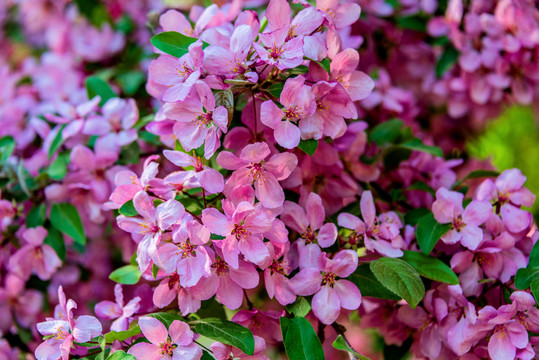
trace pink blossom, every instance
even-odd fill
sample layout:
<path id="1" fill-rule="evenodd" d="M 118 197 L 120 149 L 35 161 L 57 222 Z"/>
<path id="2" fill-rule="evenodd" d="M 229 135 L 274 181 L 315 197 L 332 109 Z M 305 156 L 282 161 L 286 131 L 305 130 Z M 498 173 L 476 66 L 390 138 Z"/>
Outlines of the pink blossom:
<path id="1" fill-rule="evenodd" d="M 271 244 L 267 247 L 269 248 L 270 256 L 267 262 L 262 267 L 264 270 L 264 284 L 269 297 L 271 299 L 275 298 L 282 306 L 293 303 L 296 299 L 296 295 L 290 285 L 290 281 L 288 277 L 292 269 L 287 258 L 287 254 L 283 254 L 286 247 L 277 248 Z"/>
<path id="2" fill-rule="evenodd" d="M 43 243 L 47 235 L 47 230 L 41 226 L 34 228 L 28 228 L 22 232 L 22 237 L 27 244 L 23 245 L 9 260 L 9 269 L 14 273 L 24 279 L 28 279 L 32 273 L 36 274 L 41 280 L 49 280 L 62 264 L 62 262 L 54 250 L 50 245 Z"/>
<path id="3" fill-rule="evenodd" d="M 488 220 L 492 212 L 492 206 L 487 201 L 473 201 L 463 210 L 462 202 L 464 195 L 460 193 L 448 190 L 442 187 L 436 191 L 436 201 L 432 204 L 432 209 L 435 219 L 440 223 L 451 223 L 451 229 L 440 238 L 447 244 L 454 244 L 459 242 L 464 246 L 472 250 L 477 249 L 483 238 L 483 231 L 479 226 Z"/>
<path id="4" fill-rule="evenodd" d="M 296 148 L 300 141 L 300 137 L 307 138 L 308 127 L 301 126 L 298 128 L 297 124 L 301 125 L 303 119 L 309 118 L 316 111 L 316 104 L 310 87 L 305 85 L 305 78 L 301 75 L 286 81 L 280 96 L 280 102 L 283 106 L 282 110 L 271 100 L 265 101 L 261 106 L 261 122 L 274 130 L 274 137 L 278 144 L 288 149 Z M 301 129 L 306 131 L 302 133 Z"/>
<path id="5" fill-rule="evenodd" d="M 127 100 L 115 97 L 108 100 L 101 109 L 102 117 L 94 117 L 89 119 L 85 125 L 85 133 L 92 135 L 107 136 L 108 141 L 112 141 L 121 146 L 124 146 L 131 143 L 137 139 L 137 131 L 133 128 L 139 117 L 138 108 L 133 98 Z"/>
<path id="6" fill-rule="evenodd" d="M 235 171 L 232 175 L 226 182 L 224 192 L 225 194 L 230 193 L 233 187 L 241 185 L 254 185 L 256 197 L 261 201 L 262 205 L 268 208 L 276 208 L 282 205 L 284 201 L 284 193 L 279 181 L 286 179 L 297 165 L 297 159 L 295 155 L 290 153 L 273 154 L 269 160 L 265 160 L 271 153 L 269 146 L 265 143 L 256 143 L 245 146 L 238 157 L 230 152 L 224 151 L 217 156 L 217 162 L 226 169 Z"/>
<path id="7" fill-rule="evenodd" d="M 193 178 L 210 194 L 222 192 L 224 187 L 224 180 L 222 175 L 217 171 L 202 163 L 204 161 L 197 156 L 191 156 L 185 153 L 178 151 L 165 150 L 163 153 L 166 158 L 176 165 L 185 168 L 194 167 L 194 170 L 178 171 L 170 174 L 165 178 L 165 182 L 182 184 Z"/>
<path id="8" fill-rule="evenodd" d="M 217 360 L 227 360 L 233 358 L 237 358 L 253 360 L 269 360 L 269 358 L 263 353 L 266 349 L 266 344 L 264 338 L 258 336 L 254 336 L 254 340 L 255 346 L 253 355 L 247 355 L 240 350 L 230 345 L 228 345 L 218 342 L 213 343 L 210 347 Z"/>
<path id="9" fill-rule="evenodd" d="M 163 109 L 166 117 L 176 121 L 173 128 L 174 133 L 186 151 L 190 151 L 199 147 L 204 144 L 204 154 L 207 159 L 211 158 L 220 145 L 220 135 L 227 132 L 228 124 L 228 110 L 223 106 L 215 107 L 215 98 L 211 93 L 207 96 L 201 96 L 200 99 L 193 97 L 187 97 L 184 101 L 165 104 Z"/>
<path id="10" fill-rule="evenodd" d="M 400 237 L 399 232 L 402 225 L 396 216 L 392 213 L 382 214 L 377 220 L 375 206 L 371 191 L 364 191 L 361 197 L 360 203 L 361 213 L 364 221 L 353 215 L 348 213 L 341 213 L 338 217 L 338 224 L 343 227 L 354 230 L 351 237 L 359 241 L 363 240 L 366 248 L 371 251 L 375 251 L 383 255 L 391 257 L 400 257 L 403 253 L 400 247 L 402 238 Z"/>
<path id="11" fill-rule="evenodd" d="M 115 319 L 111 326 L 111 331 L 124 331 L 128 330 L 130 322 L 131 322 L 135 313 L 139 310 L 141 298 L 137 296 L 132 299 L 126 304 L 124 304 L 122 285 L 116 283 L 114 290 L 115 298 L 116 302 L 109 301 L 107 300 L 99 302 L 95 307 L 95 312 L 97 316 L 103 319 L 111 320 Z"/>
<path id="12" fill-rule="evenodd" d="M 254 43 L 253 45 L 258 55 L 263 62 L 267 64 L 276 66 L 279 70 L 284 70 L 297 67 L 303 62 L 303 40 L 300 36 L 287 41 L 289 30 L 286 26 L 282 28 L 268 33 L 259 34 L 259 37 L 262 44 Z"/>
<path id="13" fill-rule="evenodd" d="M 83 343 L 88 341 L 102 333 L 102 327 L 98 320 L 93 316 L 83 315 L 73 319 L 72 310 L 77 307 L 76 303 L 71 299 L 66 302 L 65 296 L 62 288 L 60 285 L 58 292 L 60 303 L 55 310 L 55 316 L 37 324 L 37 329 L 42 335 L 48 338 L 36 348 L 35 355 L 38 360 L 56 360 L 60 358 L 64 360 L 68 360 L 73 342 Z"/>
<path id="14" fill-rule="evenodd" d="M 352 24 L 357 21 L 361 13 L 361 8 L 358 4 L 354 3 L 350 3 L 345 1 L 333 0 L 316 0 L 316 7 L 324 12 L 326 18 L 329 22 L 330 26 L 339 29 L 346 27 Z"/>
<path id="15" fill-rule="evenodd" d="M 202 351 L 197 345 L 193 343 L 194 338 L 194 334 L 187 323 L 181 321 L 175 320 L 171 323 L 168 332 L 166 326 L 155 318 L 146 316 L 139 319 L 139 325 L 143 334 L 149 341 L 149 343 L 142 342 L 134 345 L 127 352 L 139 359 L 156 359 L 165 356 L 172 358 L 178 358 L 189 360 L 199 360 L 202 356 Z"/>
<path id="16" fill-rule="evenodd" d="M 347 277 L 357 269 L 358 260 L 357 253 L 351 250 L 341 250 L 333 259 L 327 258 L 325 252 L 319 255 L 317 267 L 312 267 L 304 268 L 290 280 L 290 286 L 297 295 L 306 296 L 315 294 L 312 300 L 312 309 L 317 318 L 324 324 L 329 325 L 333 323 L 338 317 L 342 308 L 349 310 L 356 310 L 361 303 L 361 294 L 358 288 L 352 282 L 342 279 Z"/>
<path id="17" fill-rule="evenodd" d="M 175 273 L 168 277 L 163 279 L 155 289 L 153 295 L 153 302 L 159 309 L 168 306 L 173 300 L 177 298 L 180 311 L 183 316 L 187 316 L 188 314 L 197 312 L 201 306 L 201 299 L 193 295 L 192 289 L 182 287 L 179 282 L 179 275 Z"/>
<path id="18" fill-rule="evenodd" d="M 337 237 L 337 229 L 334 223 L 328 223 L 324 224 L 325 216 L 325 211 L 320 196 L 314 193 L 310 193 L 303 208 L 295 203 L 288 201 L 284 202 L 284 210 L 281 218 L 285 224 L 300 234 L 301 239 L 307 243 L 311 243 L 316 240 L 321 247 L 327 247 L 332 246 Z"/>

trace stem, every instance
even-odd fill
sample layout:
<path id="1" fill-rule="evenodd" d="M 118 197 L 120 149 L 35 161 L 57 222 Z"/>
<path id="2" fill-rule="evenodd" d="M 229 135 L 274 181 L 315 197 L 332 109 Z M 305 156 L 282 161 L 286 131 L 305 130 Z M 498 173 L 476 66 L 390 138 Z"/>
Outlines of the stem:
<path id="1" fill-rule="evenodd" d="M 206 189 L 202 188 L 202 192 L 203 198 L 204 208 L 207 208 L 207 202 L 206 197 L 205 190 Z"/>
<path id="2" fill-rule="evenodd" d="M 326 325 L 321 322 L 319 322 L 318 325 L 318 336 L 320 340 L 321 344 L 323 344 L 325 340 L 325 334 L 324 332 Z"/>
<path id="3" fill-rule="evenodd" d="M 208 348 L 200 343 L 198 341 L 194 340 L 195 343 L 202 348 L 211 353 L 213 352 Z"/>
<path id="4" fill-rule="evenodd" d="M 253 91 L 251 91 L 252 99 L 253 103 L 254 121 L 254 138 L 255 142 L 258 142 L 258 135 L 257 124 L 258 122 L 256 108 L 255 95 Z"/>
<path id="5" fill-rule="evenodd" d="M 339 336 L 340 334 L 347 345 L 350 349 L 354 349 L 349 342 L 344 333 L 345 333 L 346 329 L 345 327 L 335 322 L 331 325 Z M 351 353 L 349 353 L 350 357 L 350 359 L 358 359 L 356 356 Z"/>
<path id="6" fill-rule="evenodd" d="M 254 309 L 253 308 L 253 304 L 250 300 L 247 294 L 245 289 L 242 291 L 244 291 L 244 295 L 246 299 L 249 309 L 250 310 Z"/>

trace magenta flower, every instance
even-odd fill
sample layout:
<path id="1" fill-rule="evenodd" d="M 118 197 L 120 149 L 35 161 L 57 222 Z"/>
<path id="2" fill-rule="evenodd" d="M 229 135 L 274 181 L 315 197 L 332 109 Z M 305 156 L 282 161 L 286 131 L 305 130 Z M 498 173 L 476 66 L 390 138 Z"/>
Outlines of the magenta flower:
<path id="1" fill-rule="evenodd" d="M 153 202 L 149 195 L 144 191 L 139 191 L 133 199 L 134 207 L 143 218 L 135 217 L 128 217 L 121 215 L 117 218 L 118 226 L 122 229 L 128 232 L 142 235 L 144 239 L 138 244 L 137 257 L 137 261 L 141 270 L 146 270 L 150 264 L 151 258 L 154 254 L 162 233 L 167 230 L 181 219 L 185 212 L 183 205 L 177 201 L 172 199 L 165 202 L 155 207 Z"/>
<path id="2" fill-rule="evenodd" d="M 55 318 L 49 318 L 44 322 L 37 323 L 37 330 L 47 339 L 35 349 L 35 355 L 38 360 L 56 360 L 60 358 L 64 360 L 68 360 L 71 349 L 74 342 L 84 343 L 101 334 L 102 332 L 102 327 L 98 320 L 93 316 L 83 315 L 73 319 L 72 310 L 77 307 L 76 303 L 71 299 L 66 302 L 65 295 L 61 286 L 59 286 L 58 293 L 60 304 L 55 308 Z"/>
<path id="3" fill-rule="evenodd" d="M 326 18 L 330 24 L 330 26 L 339 29 L 349 26 L 357 21 L 361 13 L 361 8 L 357 3 L 335 0 L 316 0 L 316 7 L 322 11 L 323 11 Z"/>
<path id="4" fill-rule="evenodd" d="M 230 266 L 217 254 L 211 254 L 212 259 L 211 270 L 211 276 L 201 279 L 200 283 L 192 290 L 195 295 L 203 300 L 209 299 L 215 295 L 219 301 L 229 309 L 233 310 L 237 309 L 242 305 L 244 298 L 244 289 L 252 289 L 259 285 L 259 275 L 254 265 L 244 260 L 239 260 L 237 269 Z"/>
<path id="5" fill-rule="evenodd" d="M 141 299 L 139 296 L 135 297 L 126 304 L 124 304 L 122 285 L 116 284 L 114 288 L 115 302 L 109 301 L 107 300 L 99 302 L 95 307 L 95 312 L 98 317 L 109 320 L 114 320 L 110 328 L 111 331 L 127 331 L 134 314 L 139 310 Z"/>
<path id="6" fill-rule="evenodd" d="M 180 311 L 183 316 L 187 316 L 188 314 L 197 312 L 201 306 L 201 299 L 194 296 L 193 289 L 195 288 L 183 288 L 180 284 L 180 279 L 178 274 L 174 273 L 170 277 L 163 279 L 155 289 L 153 295 L 153 302 L 159 309 L 168 306 L 173 300 L 177 298 Z"/>
<path id="7" fill-rule="evenodd" d="M 262 44 L 254 43 L 253 45 L 258 55 L 263 62 L 267 64 L 276 66 L 280 70 L 298 67 L 303 61 L 303 39 L 300 37 L 296 37 L 290 40 L 287 40 L 289 32 L 288 26 L 268 33 L 262 33 L 258 35 Z"/>
<path id="8" fill-rule="evenodd" d="M 139 319 L 139 325 L 143 334 L 150 343 L 142 342 L 134 345 L 128 350 L 128 354 L 134 355 L 136 359 L 156 359 L 169 358 L 174 359 L 197 360 L 202 357 L 202 351 L 197 345 L 193 343 L 194 338 L 194 334 L 187 323 L 181 321 L 175 320 L 170 324 L 168 331 L 164 324 L 155 318 L 146 316 Z"/>
<path id="9" fill-rule="evenodd" d="M 271 231 L 274 218 L 268 211 L 258 204 L 254 206 L 248 202 L 243 201 L 236 205 L 228 200 L 222 200 L 225 215 L 214 208 L 207 208 L 202 211 L 202 220 L 205 226 L 209 229 L 211 233 L 226 237 L 220 244 L 225 261 L 234 269 L 238 269 L 239 265 L 238 259 L 239 253 L 243 254 L 247 260 L 256 264 L 260 263 L 266 259 L 269 255 L 268 250 L 263 241 L 264 237 L 263 234 Z"/>
<path id="10" fill-rule="evenodd" d="M 280 102 L 283 106 L 282 110 L 271 100 L 265 101 L 261 106 L 261 122 L 274 130 L 274 136 L 277 143 L 285 148 L 290 149 L 297 147 L 302 137 L 305 138 L 309 131 L 308 127 L 302 126 L 300 121 L 309 117 L 316 111 L 316 103 L 310 87 L 305 85 L 305 78 L 301 75 L 286 81 L 280 96 Z M 299 130 L 304 129 L 305 133 Z M 300 126 L 298 128 L 298 121 Z"/>
<path id="11" fill-rule="evenodd" d="M 400 236 L 399 232 L 402 225 L 398 219 L 398 216 L 395 216 L 391 213 L 382 214 L 377 220 L 376 214 L 376 210 L 371 191 L 364 191 L 361 197 L 360 203 L 361 213 L 364 221 L 355 216 L 348 213 L 341 213 L 338 217 L 338 225 L 355 231 L 349 237 L 359 242 L 364 241 L 365 246 L 368 250 L 377 252 L 388 257 L 401 257 L 403 253 L 400 247 L 402 238 Z"/>
<path id="12" fill-rule="evenodd" d="M 361 294 L 357 286 L 347 280 L 337 278 L 345 278 L 354 272 L 357 267 L 358 261 L 358 257 L 356 252 L 352 250 L 342 250 L 332 259 L 327 258 L 325 252 L 319 255 L 317 267 L 309 267 L 303 269 L 290 280 L 290 286 L 297 295 L 305 296 L 314 295 L 312 302 L 312 309 L 317 318 L 324 324 L 329 325 L 333 323 L 338 317 L 342 308 L 349 310 L 355 310 L 361 305 Z"/>
<path id="13" fill-rule="evenodd" d="M 9 266 L 10 271 L 24 279 L 28 279 L 32 273 L 36 274 L 41 280 L 49 280 L 62 264 L 62 262 L 54 250 L 50 245 L 43 243 L 47 235 L 47 230 L 41 226 L 34 228 L 29 228 L 22 232 L 22 238 L 27 242 L 18 251 L 9 258 Z"/>
<path id="14" fill-rule="evenodd" d="M 300 234 L 300 239 L 306 243 L 312 243 L 316 240 L 321 247 L 328 247 L 334 244 L 337 237 L 337 227 L 332 223 L 328 223 L 324 224 L 325 218 L 325 210 L 323 206 L 322 201 L 319 195 L 314 193 L 310 193 L 303 208 L 297 204 L 289 201 L 284 202 L 284 209 L 281 218 L 287 226 Z"/>
<path id="15" fill-rule="evenodd" d="M 247 57 L 252 47 L 253 39 L 253 33 L 252 28 L 248 25 L 240 25 L 234 29 L 230 38 L 230 46 L 229 50 L 219 46 L 211 45 L 204 50 L 204 67 L 209 73 L 223 75 L 233 78 L 239 77 L 254 83 L 258 82 L 258 74 L 249 67 L 253 65 L 253 61 L 247 61 Z"/>
<path id="16" fill-rule="evenodd" d="M 508 230 L 514 233 L 518 233 L 527 229 L 530 225 L 532 221 L 532 214 L 519 208 L 522 206 L 531 207 L 535 200 L 535 195 L 523 186 L 527 178 L 517 169 L 509 169 L 500 174 L 496 180 L 487 179 L 479 186 L 474 197 L 478 200 L 493 201 L 497 213 L 501 215 L 504 224 Z"/>
<path id="17" fill-rule="evenodd" d="M 205 157 L 209 160 L 220 146 L 220 135 L 227 132 L 228 122 L 228 110 L 223 106 L 215 107 L 215 98 L 211 93 L 207 96 L 202 96 L 200 100 L 193 97 L 188 97 L 184 101 L 173 103 L 168 103 L 164 105 L 164 114 L 168 118 L 176 121 L 173 128 L 174 133 L 186 151 L 190 151 L 199 147 L 204 144 Z"/>
<path id="18" fill-rule="evenodd" d="M 230 170 L 235 170 L 227 182 L 224 190 L 225 194 L 230 193 L 233 187 L 237 187 L 241 185 L 254 185 L 256 196 L 265 208 L 276 208 L 282 205 L 284 201 L 284 193 L 278 181 L 286 179 L 297 165 L 297 159 L 295 155 L 290 153 L 283 153 L 272 155 L 268 161 L 264 160 L 271 154 L 269 147 L 266 143 L 259 142 L 245 146 L 238 157 L 230 152 L 224 151 L 220 152 L 217 158 L 217 162 L 224 168 Z"/>
<path id="19" fill-rule="evenodd" d="M 196 285 L 201 278 L 210 276 L 210 270 L 211 260 L 208 251 L 204 245 L 210 240 L 210 233 L 205 227 L 189 215 L 186 215 L 183 220 L 179 228 L 174 231 L 172 243 L 166 243 L 159 247 L 157 254 L 157 264 L 167 274 L 177 272 L 180 277 L 180 285 L 184 287 L 188 287 Z"/>
<path id="20" fill-rule="evenodd" d="M 270 360 L 264 353 L 266 349 L 266 343 L 264 338 L 254 335 L 254 354 L 249 356 L 244 353 L 240 350 L 230 345 L 224 344 L 219 342 L 215 342 L 210 345 L 213 354 L 217 360 L 241 359 L 250 360 Z"/>
<path id="21" fill-rule="evenodd" d="M 192 179 L 198 181 L 201 187 L 205 189 L 210 194 L 219 193 L 223 191 L 224 185 L 224 180 L 222 175 L 217 170 L 213 169 L 208 166 L 203 164 L 202 159 L 197 156 L 191 156 L 185 153 L 178 151 L 164 150 L 163 155 L 170 161 L 176 165 L 184 168 L 193 167 L 193 170 L 179 171 L 171 173 L 165 177 L 165 182 L 172 183 L 178 183 L 182 184 L 187 182 Z"/>
<path id="22" fill-rule="evenodd" d="M 129 144 L 136 140 L 138 136 L 137 131 L 133 128 L 139 117 L 138 108 L 133 98 L 127 100 L 115 97 L 108 100 L 102 107 L 102 117 L 93 117 L 87 120 L 85 126 L 85 134 L 104 136 L 109 140 L 121 146 Z"/>
<path id="23" fill-rule="evenodd" d="M 432 204 L 432 209 L 435 219 L 441 224 L 451 223 L 451 230 L 442 236 L 441 239 L 445 244 L 454 244 L 459 242 L 464 246 L 472 250 L 477 249 L 483 239 L 483 231 L 479 226 L 485 222 L 492 214 L 492 206 L 486 201 L 473 201 L 463 210 L 462 202 L 464 195 L 458 192 L 450 191 L 442 187 L 436 191 L 436 201 Z"/>
<path id="24" fill-rule="evenodd" d="M 153 60 L 149 68 L 149 78 L 154 82 L 167 88 L 163 94 L 163 101 L 168 102 L 183 101 L 188 95 L 193 87 L 200 87 L 207 88 L 208 86 L 200 79 L 203 69 L 202 70 L 204 53 L 202 49 L 203 41 L 197 41 L 189 46 L 189 52 L 178 59 L 166 54 L 161 55 L 157 60 Z"/>
<path id="25" fill-rule="evenodd" d="M 287 259 L 287 254 L 284 253 L 285 247 L 276 248 L 270 242 L 269 247 L 270 257 L 268 262 L 261 267 L 264 269 L 264 284 L 270 300 L 274 298 L 283 306 L 293 303 L 296 299 L 296 295 L 290 285 L 290 279 L 287 277 L 292 270 Z"/>

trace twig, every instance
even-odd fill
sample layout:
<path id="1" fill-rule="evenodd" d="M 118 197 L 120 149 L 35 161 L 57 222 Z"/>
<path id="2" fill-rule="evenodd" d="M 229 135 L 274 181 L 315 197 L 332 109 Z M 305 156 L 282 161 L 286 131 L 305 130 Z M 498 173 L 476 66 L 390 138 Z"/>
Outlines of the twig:
<path id="1" fill-rule="evenodd" d="M 253 91 L 251 91 L 253 105 L 254 119 L 254 141 L 257 142 L 258 142 L 258 135 L 257 124 L 258 122 L 256 108 L 256 102 L 255 95 Z"/>
<path id="2" fill-rule="evenodd" d="M 341 335 L 343 339 L 347 346 L 351 349 L 353 349 L 353 348 L 346 337 L 344 333 L 345 333 L 346 329 L 345 327 L 335 322 L 332 325 L 332 326 L 338 335 Z M 354 354 L 350 353 L 349 352 L 350 358 L 351 359 L 359 359 Z"/>

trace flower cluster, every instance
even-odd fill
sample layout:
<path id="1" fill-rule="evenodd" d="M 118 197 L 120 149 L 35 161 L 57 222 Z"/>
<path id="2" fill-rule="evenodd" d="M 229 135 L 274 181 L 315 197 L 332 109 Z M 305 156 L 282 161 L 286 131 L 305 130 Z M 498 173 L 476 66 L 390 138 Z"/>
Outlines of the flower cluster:
<path id="1" fill-rule="evenodd" d="M 156 0 L 50 1 L 17 0 L 0 6 L 0 21 L 6 30 L 0 36 L 0 75 L 0 167 L 0 359 L 34 355 L 39 360 L 79 358 L 162 359 L 266 359 L 308 353 L 317 359 L 364 355 L 380 358 L 375 342 L 421 359 L 533 359 L 539 349 L 537 310 L 539 254 L 539 233 L 529 210 L 536 200 L 520 170 L 486 171 L 462 154 L 462 129 L 477 129 L 506 103 L 530 104 L 536 96 L 539 27 L 533 2 L 527 0 L 448 2 L 447 9 L 433 1 L 324 0 L 291 2 L 284 0 L 223 2 L 170 9 Z"/>

